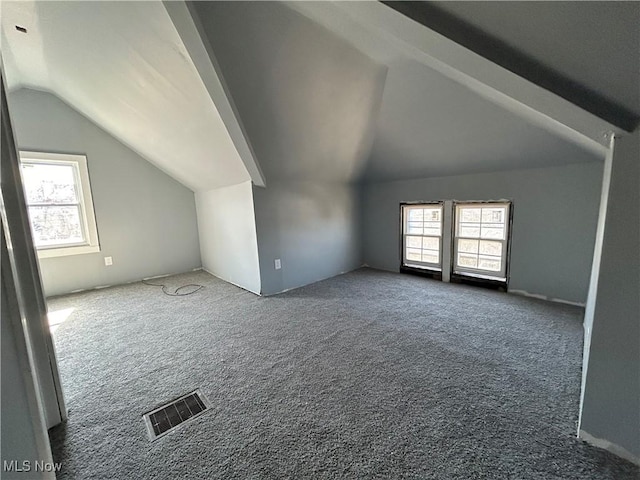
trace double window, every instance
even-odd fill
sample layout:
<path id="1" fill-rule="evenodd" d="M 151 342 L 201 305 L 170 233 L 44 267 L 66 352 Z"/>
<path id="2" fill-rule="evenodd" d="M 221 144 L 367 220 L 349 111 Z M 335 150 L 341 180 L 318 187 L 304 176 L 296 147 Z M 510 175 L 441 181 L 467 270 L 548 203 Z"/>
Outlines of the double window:
<path id="1" fill-rule="evenodd" d="M 40 258 L 95 252 L 99 251 L 98 238 L 88 173 L 86 156 L 80 155 L 56 154 L 35 152 L 20 152 L 22 178 L 34 242 Z"/>
<path id="2" fill-rule="evenodd" d="M 434 271 L 447 271 L 456 275 L 477 277 L 506 282 L 509 233 L 510 202 L 438 202 L 440 203 L 402 204 L 402 266 Z M 443 266 L 443 257 L 452 259 Z M 452 213 L 452 215 L 445 215 L 445 209 Z"/>

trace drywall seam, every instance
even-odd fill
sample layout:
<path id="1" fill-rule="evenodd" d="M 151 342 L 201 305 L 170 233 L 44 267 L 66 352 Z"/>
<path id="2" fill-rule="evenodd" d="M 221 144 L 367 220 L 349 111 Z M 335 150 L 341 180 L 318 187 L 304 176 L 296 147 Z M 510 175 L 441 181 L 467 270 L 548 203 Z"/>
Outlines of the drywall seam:
<path id="1" fill-rule="evenodd" d="M 640 457 L 636 456 L 623 447 L 609 441 L 596 437 L 581 429 L 578 431 L 578 437 L 590 444 L 594 446 L 608 451 L 637 465 L 640 466 Z"/>
<path id="2" fill-rule="evenodd" d="M 600 204 L 595 239 L 592 267 L 585 310 L 584 322 L 583 363 L 579 409 L 578 432 L 581 426 L 590 350 L 591 338 L 597 298 L 597 294 L 601 260 L 603 246 L 609 194 L 613 160 L 615 145 L 615 136 L 612 131 L 609 135 L 609 147 L 605 159 L 602 182 Z"/>

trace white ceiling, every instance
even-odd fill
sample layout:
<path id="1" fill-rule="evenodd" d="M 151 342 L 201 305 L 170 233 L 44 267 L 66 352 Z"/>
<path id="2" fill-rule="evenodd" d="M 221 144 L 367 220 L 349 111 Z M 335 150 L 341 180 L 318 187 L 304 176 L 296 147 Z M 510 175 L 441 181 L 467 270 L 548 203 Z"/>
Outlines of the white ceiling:
<path id="1" fill-rule="evenodd" d="M 9 90 L 26 87 L 52 92 L 129 147 L 192 190 L 203 190 L 248 181 L 250 177 L 215 106 L 203 84 L 162 3 L 158 1 L 136 2 L 63 2 L 6 1 L 1 1 L 2 51 Z M 15 24 L 27 28 L 27 34 L 16 31 Z"/>

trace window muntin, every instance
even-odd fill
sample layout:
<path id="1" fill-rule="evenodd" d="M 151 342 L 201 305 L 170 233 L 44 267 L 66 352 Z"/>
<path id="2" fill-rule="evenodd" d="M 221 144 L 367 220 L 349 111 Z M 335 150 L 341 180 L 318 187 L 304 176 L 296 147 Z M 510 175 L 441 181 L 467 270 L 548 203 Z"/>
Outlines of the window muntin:
<path id="1" fill-rule="evenodd" d="M 405 266 L 422 268 L 441 269 L 442 249 L 442 230 L 443 208 L 442 204 L 415 204 L 415 205 L 402 205 L 403 229 L 402 264 Z"/>
<path id="2" fill-rule="evenodd" d="M 492 277 L 502 280 L 506 279 L 506 275 L 509 208 L 509 203 L 501 203 L 463 204 L 456 204 L 455 213 L 456 224 L 455 228 L 454 255 L 454 273 L 473 274 Z"/>
<path id="3" fill-rule="evenodd" d="M 86 157 L 82 155 L 73 155 L 32 152 L 20 152 L 22 178 L 34 242 L 40 257 L 47 257 L 95 252 L 99 251 L 98 239 L 86 161 Z"/>

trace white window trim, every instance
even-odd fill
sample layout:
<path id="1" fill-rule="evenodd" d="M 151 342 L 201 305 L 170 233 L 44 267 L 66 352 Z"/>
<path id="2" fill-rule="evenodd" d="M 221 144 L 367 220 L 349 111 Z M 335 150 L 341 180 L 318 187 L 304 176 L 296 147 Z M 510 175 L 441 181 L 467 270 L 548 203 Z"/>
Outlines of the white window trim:
<path id="1" fill-rule="evenodd" d="M 405 203 L 401 205 L 402 231 L 402 242 L 401 265 L 404 267 L 442 272 L 443 251 L 444 211 L 444 206 L 443 202 L 418 202 L 416 203 Z M 440 207 L 440 226 L 439 245 L 439 263 L 434 263 L 411 261 L 406 260 L 406 236 L 435 237 L 428 235 L 411 235 L 406 232 L 407 224 L 407 211 L 412 208 L 419 208 L 422 207 L 427 208 Z"/>
<path id="2" fill-rule="evenodd" d="M 100 248 L 90 183 L 86 155 L 49 153 L 28 151 L 20 151 L 20 162 L 47 164 L 67 164 L 72 163 L 78 166 L 74 169 L 78 177 L 77 182 L 81 200 L 81 209 L 84 231 L 87 237 L 87 241 L 78 245 L 37 247 L 38 258 L 48 258 L 93 253 L 100 252 Z"/>
<path id="3" fill-rule="evenodd" d="M 509 222 L 511 206 L 511 202 L 454 202 L 454 242 L 452 254 L 452 259 L 453 273 L 456 274 L 491 280 L 503 281 L 507 281 L 508 246 L 510 235 L 510 226 Z M 489 207 L 505 207 L 505 237 L 503 240 L 493 239 L 486 239 L 493 241 L 502 243 L 502 269 L 498 272 L 493 272 L 481 269 L 474 269 L 470 267 L 462 267 L 457 264 L 458 246 L 459 239 L 481 240 L 480 238 L 460 237 L 458 233 L 459 227 L 459 208 L 480 208 Z"/>

